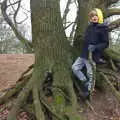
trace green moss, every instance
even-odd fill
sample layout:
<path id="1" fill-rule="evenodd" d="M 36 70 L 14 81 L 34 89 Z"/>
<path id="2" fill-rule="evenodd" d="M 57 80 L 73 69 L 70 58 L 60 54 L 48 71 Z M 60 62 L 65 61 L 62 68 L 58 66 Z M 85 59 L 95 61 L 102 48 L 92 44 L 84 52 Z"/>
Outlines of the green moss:
<path id="1" fill-rule="evenodd" d="M 77 115 L 73 116 L 75 115 L 71 115 L 69 119 L 70 120 L 81 120 L 80 116 L 75 116 Z"/>
<path id="2" fill-rule="evenodd" d="M 61 95 L 56 95 L 55 98 L 55 104 L 61 105 L 62 104 L 65 102 L 63 96 Z"/>
<path id="3" fill-rule="evenodd" d="M 105 89 L 104 80 L 103 76 L 101 76 L 97 71 L 96 78 L 96 86 L 99 90 L 104 91 Z"/>
<path id="4" fill-rule="evenodd" d="M 65 112 L 69 114 L 72 113 L 73 109 L 72 111 L 72 107 L 69 106 L 65 108 Z"/>
<path id="5" fill-rule="evenodd" d="M 114 60 L 119 61 L 120 61 L 120 54 L 116 51 L 112 49 L 108 48 L 106 49 L 105 50 L 105 54 Z"/>

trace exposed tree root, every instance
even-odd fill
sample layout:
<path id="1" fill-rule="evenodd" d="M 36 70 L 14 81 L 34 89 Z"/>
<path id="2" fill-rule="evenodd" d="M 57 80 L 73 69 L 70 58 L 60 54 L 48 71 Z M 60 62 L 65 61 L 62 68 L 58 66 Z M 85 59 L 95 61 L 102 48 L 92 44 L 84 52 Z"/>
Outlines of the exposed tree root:
<path id="1" fill-rule="evenodd" d="M 115 88 L 111 82 L 110 82 L 105 74 L 101 72 L 100 74 L 102 75 L 105 81 L 108 85 L 109 90 L 111 91 L 118 101 L 120 104 L 120 94 Z"/>
<path id="2" fill-rule="evenodd" d="M 31 75 L 23 76 L 20 78 L 24 78 L 24 80 L 19 81 L 14 88 L 9 91 L 8 92 L 1 100 L 1 103 L 5 103 L 8 98 L 10 99 L 13 95 L 16 95 L 17 97 L 17 98 L 12 105 L 12 108 L 8 116 L 7 120 L 16 120 L 17 118 L 17 113 L 18 115 L 22 107 L 23 109 L 25 104 L 26 105 L 28 104 L 27 99 L 29 95 L 31 92 L 31 90 L 33 94 L 29 97 L 33 97 L 32 103 L 34 106 L 33 110 L 32 114 L 35 115 L 36 119 L 39 120 L 44 120 L 46 119 L 46 115 L 45 110 L 46 109 L 50 114 L 53 120 L 66 120 L 69 118 L 75 120 L 80 119 L 80 115 L 79 117 L 74 110 L 73 108 L 72 110 L 71 103 L 74 101 L 69 99 L 71 99 L 71 97 L 69 95 L 71 94 L 66 91 L 70 91 L 66 89 L 68 88 L 64 88 L 55 86 L 50 87 L 52 84 L 48 82 L 52 82 L 52 78 L 51 80 L 50 77 L 45 78 L 45 84 L 47 82 L 49 83 L 43 85 L 46 85 L 41 87 L 43 88 L 40 88 L 40 92 L 39 89 L 40 86 L 36 83 L 39 83 L 36 81 L 35 83 L 34 78 L 37 76 L 32 75 L 32 78 Z M 49 90 L 53 92 L 53 94 L 47 94 L 46 95 L 46 90 L 48 92 Z M 49 89 L 46 88 L 49 86 Z M 25 82 L 27 83 L 25 86 Z M 19 93 L 18 96 L 16 94 Z M 26 109 L 26 110 L 30 111 L 27 109 Z M 44 109 L 42 108 L 46 108 Z M 26 78 L 26 81 L 25 79 Z M 51 98 L 53 99 L 50 99 Z"/>
<path id="3" fill-rule="evenodd" d="M 0 91 L 0 96 L 1 96 L 1 94 L 5 93 L 6 92 L 10 91 L 11 89 L 12 91 L 16 91 L 17 92 L 15 89 L 21 88 L 23 87 L 22 84 L 24 85 L 24 84 L 26 84 L 26 82 L 29 80 L 30 77 L 31 77 L 31 73 L 29 73 L 31 69 L 33 68 L 34 64 L 30 65 L 26 71 L 22 73 L 22 75 L 20 76 L 20 78 L 15 82 L 19 84 L 13 85 L 9 88 Z M 20 82 L 20 81 L 23 81 L 23 82 Z M 1 102 L 0 102 L 1 105 Z M 13 94 L 15 94 L 13 93 Z M 6 94 L 5 95 L 6 96 Z M 19 83 L 18 82 L 19 82 Z M 21 87 L 20 87 L 21 86 Z M 14 89 L 14 90 L 13 89 Z M 8 93 L 7 94 L 8 94 Z M 0 101 L 1 101 L 1 100 Z"/>
<path id="4" fill-rule="evenodd" d="M 120 54 L 112 49 L 111 48 L 107 48 L 106 50 L 105 48 L 105 54 L 110 58 L 113 60 L 120 62 Z"/>
<path id="5" fill-rule="evenodd" d="M 16 100 L 13 105 L 13 109 L 12 107 L 10 114 L 9 112 L 7 120 L 16 120 L 17 113 L 18 113 L 20 108 L 24 105 L 27 98 L 29 94 L 32 89 L 33 81 L 32 82 L 33 77 L 31 77 L 31 78 L 24 88 L 21 90 Z"/>
<path id="6" fill-rule="evenodd" d="M 35 115 L 34 109 L 34 105 L 32 104 L 28 104 L 26 103 L 25 107 L 24 105 L 22 109 L 34 117 Z"/>
<path id="7" fill-rule="evenodd" d="M 120 81 L 119 78 L 118 73 L 110 69 L 105 69 L 97 68 L 98 73 L 99 72 L 103 72 L 105 74 L 115 78 L 115 79 Z"/>
<path id="8" fill-rule="evenodd" d="M 73 118 L 73 120 L 77 120 L 78 118 L 79 117 L 74 117 L 76 113 L 69 108 L 69 102 L 71 102 L 70 97 L 61 87 L 53 86 L 52 87 L 53 96 L 50 97 L 53 99 L 49 100 L 49 96 L 46 96 L 46 95 L 43 90 L 43 92 L 41 92 L 42 88 L 40 90 L 40 95 L 39 97 L 39 92 L 38 85 L 37 85 L 34 83 L 29 81 L 24 88 L 19 94 L 17 100 L 18 101 L 15 101 L 13 105 L 14 105 L 9 115 L 7 120 L 16 120 L 17 113 L 19 112 L 20 108 L 24 105 L 27 98 L 30 93 L 31 89 L 33 93 L 32 95 L 33 95 L 34 112 L 34 116 L 35 114 L 37 120 L 45 120 L 46 118 L 45 112 L 44 112 L 43 108 L 46 108 L 49 112 L 54 120 L 67 120 L 68 117 L 67 116 L 72 119 Z M 106 116 L 102 116 L 97 113 L 96 112 L 89 102 L 90 101 L 86 101 L 86 103 L 91 110 L 92 110 L 95 115 L 102 119 L 107 119 Z M 107 82 L 112 89 L 116 96 L 118 96 L 119 101 L 120 103 L 120 95 L 117 93 L 116 95 L 116 91 L 113 85 L 107 81 Z M 80 95 L 82 95 L 82 93 L 80 89 L 79 88 L 78 83 L 75 82 L 75 86 L 76 85 Z M 16 84 L 20 83 L 22 84 L 26 81 L 21 81 Z M 66 101 L 68 105 L 66 107 Z M 60 110 L 58 113 L 58 109 Z M 46 87 L 48 86 L 43 86 Z M 57 108 L 56 106 L 57 103 Z M 29 77 L 30 79 L 30 76 Z"/>
<path id="9" fill-rule="evenodd" d="M 9 103 L 9 100 L 13 101 L 12 100 L 13 95 L 14 96 L 18 96 L 16 95 L 19 94 L 20 91 L 25 91 L 26 92 L 27 91 L 25 87 L 24 87 L 28 82 L 30 79 L 32 75 L 33 74 L 27 74 L 31 69 L 33 66 L 32 64 L 21 76 L 18 80 L 15 86 L 12 86 L 12 88 L 9 88 L 1 92 L 6 92 L 6 93 L 0 100 L 0 104 L 4 104 Z M 15 99 L 14 102 L 12 102 L 11 107 L 12 105 L 12 109 L 11 112 L 8 117 L 9 120 L 13 120 L 17 118 L 16 117 L 18 111 L 17 110 L 20 102 L 19 102 L 17 103 Z M 17 107 L 13 107 L 13 106 L 17 106 Z M 21 104 L 23 104 L 22 101 Z M 20 101 L 20 99 L 18 100 Z"/>
<path id="10" fill-rule="evenodd" d="M 119 73 L 117 73 L 117 72 L 110 69 L 104 69 L 98 68 L 97 71 L 100 72 L 101 72 L 108 76 L 109 80 L 116 89 L 117 90 L 119 91 L 120 89 L 120 80 Z"/>
<path id="11" fill-rule="evenodd" d="M 0 113 L 6 109 L 6 108 L 9 109 L 12 107 L 12 104 L 14 100 L 10 101 L 9 101 L 2 105 L 0 109 Z"/>
<path id="12" fill-rule="evenodd" d="M 55 84 L 56 82 L 53 85 L 53 83 L 55 80 L 52 73 L 47 73 L 47 76 L 43 76 L 43 74 L 41 78 L 43 79 L 40 85 L 38 84 L 40 81 L 36 79 L 36 74 L 31 75 L 28 75 L 28 73 L 33 67 L 33 65 L 29 67 L 21 76 L 15 87 L 9 90 L 4 97 L 0 99 L 0 102 L 1 104 L 7 102 L 7 99 L 10 99 L 13 95 L 17 95 L 18 93 L 18 96 L 14 103 L 10 113 L 8 116 L 7 120 L 14 120 L 18 119 L 16 117 L 19 112 L 19 110 L 25 106 L 33 106 L 31 107 L 26 107 L 26 109 L 25 110 L 32 114 L 35 118 L 37 120 L 45 120 L 50 118 L 50 120 L 51 120 L 52 117 L 52 120 L 69 120 L 67 119 L 74 120 L 80 120 L 80 116 L 78 115 L 76 110 L 74 109 L 76 105 L 74 91 L 74 89 L 70 89 L 72 86 L 72 82 L 67 85 L 69 86 L 63 87 L 61 82 L 59 85 L 59 83 Z M 111 90 L 116 97 L 120 104 L 120 95 L 113 85 L 104 74 L 100 72 L 100 73 L 103 77 Z M 107 117 L 105 116 L 103 116 L 97 113 L 96 112 L 93 107 L 90 103 L 91 102 L 87 101 L 85 102 L 95 115 L 102 119 L 107 119 Z M 74 83 L 77 90 L 78 93 L 79 91 L 79 95 L 80 97 L 84 97 L 84 96 L 77 82 L 75 81 Z M 27 100 L 29 95 L 31 96 L 33 100 L 32 101 L 30 105 Z M 94 75 L 95 74 L 94 79 L 96 75 L 96 67 L 93 63 L 94 70 L 93 68 Z M 45 111 L 47 111 L 48 112 L 50 116 L 47 118 L 46 115 Z M 61 74 L 65 73 L 63 72 L 64 73 L 59 73 Z M 31 93 L 32 90 L 32 95 Z"/>
<path id="13" fill-rule="evenodd" d="M 47 101 L 41 97 L 40 96 L 40 100 L 43 106 L 51 113 L 53 117 L 59 119 L 57 120 L 62 120 L 65 119 L 59 116 L 61 115 L 57 113 L 54 108 L 49 105 L 51 104 L 47 102 L 49 101 Z"/>
<path id="14" fill-rule="evenodd" d="M 117 71 L 118 69 L 115 65 L 112 59 L 110 59 L 110 64 L 113 71 Z"/>
<path id="15" fill-rule="evenodd" d="M 34 103 L 35 115 L 37 120 L 45 120 L 45 116 L 43 112 L 42 108 L 39 97 L 39 92 L 38 94 L 39 90 L 38 92 L 38 86 L 35 84 L 33 88 L 33 99 Z"/>
<path id="16" fill-rule="evenodd" d="M 0 104 L 4 104 L 3 103 L 8 101 L 10 98 L 11 97 L 16 94 L 19 93 L 19 92 L 24 86 L 28 81 L 30 79 L 31 75 L 27 75 L 29 76 L 24 77 L 24 80 L 16 84 L 16 86 L 12 88 L 8 89 L 8 91 L 0 100 Z"/>
<path id="17" fill-rule="evenodd" d="M 33 69 L 34 65 L 35 64 L 33 64 L 29 66 L 27 70 L 22 73 L 20 77 L 17 81 L 18 82 L 22 80 L 24 80 L 25 77 L 29 74 L 31 74 L 29 72 Z"/>

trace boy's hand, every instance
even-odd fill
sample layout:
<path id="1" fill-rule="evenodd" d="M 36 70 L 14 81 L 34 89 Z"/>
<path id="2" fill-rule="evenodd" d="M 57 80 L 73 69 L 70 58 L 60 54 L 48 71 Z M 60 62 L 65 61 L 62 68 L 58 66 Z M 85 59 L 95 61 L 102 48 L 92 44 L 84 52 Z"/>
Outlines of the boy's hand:
<path id="1" fill-rule="evenodd" d="M 92 51 L 91 52 L 95 51 L 96 48 L 95 45 L 89 45 L 88 48 L 88 50 Z"/>

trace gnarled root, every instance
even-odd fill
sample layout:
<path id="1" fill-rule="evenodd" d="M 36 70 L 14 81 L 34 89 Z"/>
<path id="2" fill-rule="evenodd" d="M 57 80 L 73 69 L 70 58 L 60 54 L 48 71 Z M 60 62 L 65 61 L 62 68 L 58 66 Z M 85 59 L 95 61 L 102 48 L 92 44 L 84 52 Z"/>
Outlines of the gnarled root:
<path id="1" fill-rule="evenodd" d="M 104 79 L 107 84 L 110 91 L 111 91 L 118 101 L 120 104 L 120 94 L 115 88 L 111 82 L 109 80 L 105 74 L 101 72 L 100 74 L 102 75 Z"/>

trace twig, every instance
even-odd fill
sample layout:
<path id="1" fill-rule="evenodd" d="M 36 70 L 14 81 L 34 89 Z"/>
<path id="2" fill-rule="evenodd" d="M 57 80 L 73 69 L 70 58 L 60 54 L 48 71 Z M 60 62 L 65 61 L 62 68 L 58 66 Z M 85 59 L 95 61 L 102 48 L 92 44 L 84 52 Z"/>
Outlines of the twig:
<path id="1" fill-rule="evenodd" d="M 14 5 L 19 3 L 21 1 L 19 0 L 13 3 L 10 2 L 10 0 L 9 1 L 10 3 L 10 4 L 6 6 L 9 7 L 10 7 Z"/>

